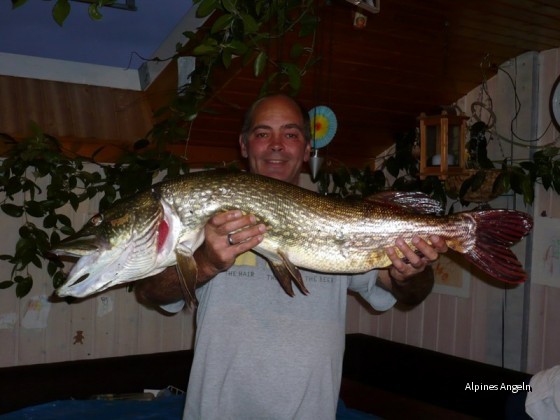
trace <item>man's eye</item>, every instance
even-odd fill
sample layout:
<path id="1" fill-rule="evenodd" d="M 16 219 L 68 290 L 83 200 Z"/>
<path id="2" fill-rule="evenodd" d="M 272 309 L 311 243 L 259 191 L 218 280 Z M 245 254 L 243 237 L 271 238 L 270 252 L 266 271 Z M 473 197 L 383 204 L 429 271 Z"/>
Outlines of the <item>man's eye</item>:
<path id="1" fill-rule="evenodd" d="M 256 132 L 255 137 L 260 138 L 264 138 L 268 137 L 268 133 L 264 132 L 260 133 L 257 133 Z"/>

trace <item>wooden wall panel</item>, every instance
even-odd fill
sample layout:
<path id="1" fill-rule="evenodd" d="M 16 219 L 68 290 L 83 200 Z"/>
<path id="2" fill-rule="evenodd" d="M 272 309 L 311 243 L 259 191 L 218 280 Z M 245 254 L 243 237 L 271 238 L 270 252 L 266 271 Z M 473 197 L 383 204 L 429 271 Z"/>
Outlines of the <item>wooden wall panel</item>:
<path id="1" fill-rule="evenodd" d="M 5 133 L 16 138 L 24 138 L 31 135 L 29 122 L 34 121 L 47 133 L 59 139 L 67 151 L 85 156 L 91 156 L 103 146 L 103 151 L 96 156 L 99 161 L 113 162 L 121 155 L 123 150 L 129 149 L 139 139 L 144 138 L 153 126 L 152 110 L 146 93 L 126 90 L 4 76 L 0 76 L 0 133 Z M 217 117 L 206 115 L 200 119 L 207 118 L 211 126 L 219 129 L 206 132 L 202 131 L 199 141 L 169 146 L 171 152 L 187 157 L 189 164 L 194 168 L 222 162 L 229 163 L 240 159 L 237 134 L 230 136 L 224 132 L 220 132 L 220 128 L 228 125 L 237 133 L 241 124 L 241 116 L 228 122 L 228 118 L 223 119 L 223 114 Z M 3 145 L 0 149 L 0 154 L 6 150 Z M 196 127 L 201 123 L 197 120 Z"/>
<path id="2" fill-rule="evenodd" d="M 17 138 L 30 136 L 29 121 L 34 121 L 46 132 L 67 142 L 96 142 L 98 147 L 103 144 L 130 145 L 138 139 L 144 137 L 152 126 L 151 110 L 143 92 L 129 91 L 111 88 L 4 76 L 0 76 L 0 131 Z"/>

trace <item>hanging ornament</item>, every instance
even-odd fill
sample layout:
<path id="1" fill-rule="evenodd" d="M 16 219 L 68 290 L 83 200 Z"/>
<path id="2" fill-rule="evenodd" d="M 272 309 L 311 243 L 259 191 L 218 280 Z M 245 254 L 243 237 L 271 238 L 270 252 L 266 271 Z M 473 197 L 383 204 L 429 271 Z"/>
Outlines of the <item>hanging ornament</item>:
<path id="1" fill-rule="evenodd" d="M 309 111 L 311 129 L 312 139 L 312 145 L 313 149 L 318 149 L 324 147 L 332 141 L 336 133 L 337 127 L 337 120 L 333 111 L 328 106 L 317 106 Z"/>
<path id="2" fill-rule="evenodd" d="M 311 155 L 309 159 L 309 168 L 310 166 L 312 180 L 315 181 L 324 161 L 324 157 L 319 156 L 318 151 L 318 149 L 312 149 L 312 151 Z"/>

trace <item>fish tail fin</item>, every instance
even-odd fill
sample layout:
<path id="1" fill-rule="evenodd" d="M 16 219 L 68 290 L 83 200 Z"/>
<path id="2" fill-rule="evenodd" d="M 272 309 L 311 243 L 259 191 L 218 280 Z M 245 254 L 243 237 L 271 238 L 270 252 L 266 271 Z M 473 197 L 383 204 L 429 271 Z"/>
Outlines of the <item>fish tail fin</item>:
<path id="1" fill-rule="evenodd" d="M 529 233 L 533 225 L 533 221 L 530 215 L 522 212 L 511 210 L 487 210 L 478 212 L 467 213 L 476 222 L 475 245 L 465 255 L 466 259 L 494 278 L 507 283 L 523 283 L 527 278 L 527 274 L 522 265 L 510 248 Z"/>

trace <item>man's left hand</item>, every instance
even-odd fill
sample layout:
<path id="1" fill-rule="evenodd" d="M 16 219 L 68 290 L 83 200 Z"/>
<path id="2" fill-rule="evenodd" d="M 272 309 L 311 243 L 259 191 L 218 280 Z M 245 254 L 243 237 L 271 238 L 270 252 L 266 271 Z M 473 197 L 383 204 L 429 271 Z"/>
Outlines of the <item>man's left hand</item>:
<path id="1" fill-rule="evenodd" d="M 440 253 L 445 253 L 448 249 L 446 242 L 441 237 L 433 235 L 429 239 L 431 244 L 421 238 L 416 236 L 412 238 L 412 243 L 418 252 L 410 248 L 402 238 L 397 239 L 395 247 L 389 247 L 386 251 L 393 265 L 389 269 L 390 276 L 397 282 L 405 282 L 411 277 L 423 271 L 427 265 L 430 265 L 438 259 Z M 397 253 L 396 248 L 400 250 L 404 256 L 404 259 L 399 257 Z"/>
<path id="2" fill-rule="evenodd" d="M 378 278 L 380 285 L 391 292 L 399 302 L 415 305 L 424 300 L 432 290 L 434 279 L 432 270 L 425 269 L 438 259 L 440 253 L 445 253 L 448 249 L 447 244 L 441 237 L 433 235 L 429 239 L 430 243 L 417 236 L 412 238 L 412 243 L 417 251 L 408 246 L 404 240 L 400 238 L 397 240 L 395 246 L 386 249 L 387 255 L 393 264 L 386 270 L 380 271 Z M 397 249 L 402 253 L 403 257 L 399 256 Z"/>

